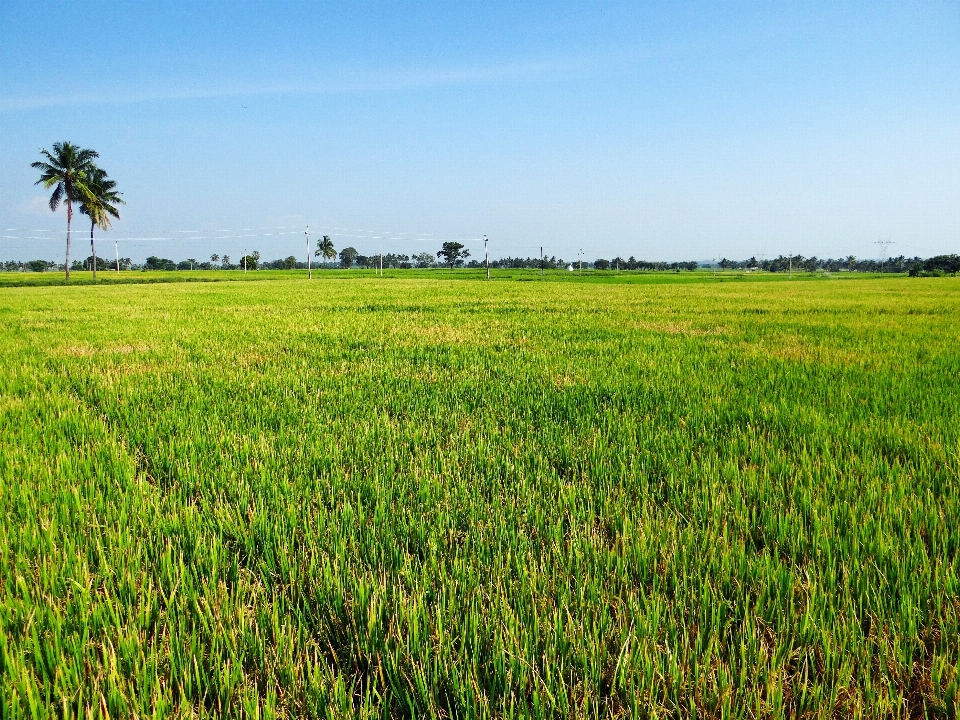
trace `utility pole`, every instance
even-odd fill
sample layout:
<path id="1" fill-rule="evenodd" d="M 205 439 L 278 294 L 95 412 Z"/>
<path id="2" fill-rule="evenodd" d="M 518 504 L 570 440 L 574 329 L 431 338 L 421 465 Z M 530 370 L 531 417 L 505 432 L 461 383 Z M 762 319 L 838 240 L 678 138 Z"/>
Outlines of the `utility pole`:
<path id="1" fill-rule="evenodd" d="M 310 244 L 309 227 L 307 224 L 305 233 L 306 239 L 306 255 L 307 259 L 308 279 L 312 279 L 312 266 L 310 248 Z"/>
<path id="2" fill-rule="evenodd" d="M 579 274 L 582 275 L 582 261 L 583 251 L 581 248 L 579 251 Z"/>
<path id="3" fill-rule="evenodd" d="M 486 278 L 489 282 L 490 278 L 489 262 L 488 245 L 488 239 L 486 235 L 484 235 L 485 262 L 486 272 Z"/>
<path id="4" fill-rule="evenodd" d="M 544 273 L 544 259 L 543 246 L 541 246 L 540 249 L 540 257 L 541 273 L 541 277 L 543 277 Z"/>
<path id="5" fill-rule="evenodd" d="M 115 243 L 116 265 L 117 270 L 118 274 L 120 271 L 120 267 L 118 249 L 118 245 L 116 240 Z"/>
<path id="6" fill-rule="evenodd" d="M 383 247 L 382 242 L 380 246 L 379 265 L 379 269 L 380 277 L 384 276 L 383 275 Z"/>
<path id="7" fill-rule="evenodd" d="M 789 259 L 789 279 L 792 279 L 792 252 L 791 255 Z"/>
<path id="8" fill-rule="evenodd" d="M 247 271 L 247 252 L 245 248 L 244 250 L 243 263 L 244 269 L 244 273 L 248 272 Z"/>

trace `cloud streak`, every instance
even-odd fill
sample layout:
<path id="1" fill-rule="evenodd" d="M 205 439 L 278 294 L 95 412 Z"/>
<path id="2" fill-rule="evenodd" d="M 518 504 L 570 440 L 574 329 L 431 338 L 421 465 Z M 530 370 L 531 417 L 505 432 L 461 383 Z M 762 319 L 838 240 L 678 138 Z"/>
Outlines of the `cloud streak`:
<path id="1" fill-rule="evenodd" d="M 93 105 L 116 105 L 172 101 L 183 101 L 241 97 L 276 96 L 317 96 L 391 92 L 468 85 L 512 84 L 530 82 L 547 82 L 574 78 L 610 63 L 610 57 L 588 56 L 566 61 L 546 60 L 508 63 L 496 65 L 439 69 L 391 69 L 361 72 L 351 71 L 330 73 L 329 77 L 317 81 L 285 82 L 266 81 L 223 85 L 191 85 L 187 82 L 172 82 L 166 87 L 138 87 L 96 94 L 73 92 L 0 97 L 0 113 L 12 113 L 63 107 Z"/>

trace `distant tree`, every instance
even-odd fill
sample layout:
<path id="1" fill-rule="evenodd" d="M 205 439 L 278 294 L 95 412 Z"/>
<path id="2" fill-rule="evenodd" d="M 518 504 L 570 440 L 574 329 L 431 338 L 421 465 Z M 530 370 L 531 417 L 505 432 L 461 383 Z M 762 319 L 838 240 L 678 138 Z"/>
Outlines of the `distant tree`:
<path id="1" fill-rule="evenodd" d="M 42 260 L 32 260 L 25 263 L 25 268 L 32 272 L 43 272 L 47 270 L 50 264 L 46 261 Z"/>
<path id="2" fill-rule="evenodd" d="M 226 268 L 230 266 L 230 257 L 227 255 L 223 255 L 222 260 L 222 265 L 225 269 Z"/>
<path id="3" fill-rule="evenodd" d="M 902 254 L 896 258 L 892 260 L 890 272 L 902 273 L 907 271 L 908 261 L 906 257 Z"/>
<path id="4" fill-rule="evenodd" d="M 856 269 L 856 265 L 857 261 L 854 255 L 849 255 L 846 259 L 846 265 L 848 270 L 852 271 Z"/>
<path id="5" fill-rule="evenodd" d="M 324 235 L 318 244 L 315 254 L 316 257 L 322 257 L 325 266 L 328 260 L 332 260 L 338 256 L 333 243 L 329 236 Z"/>
<path id="6" fill-rule="evenodd" d="M 410 256 L 403 254 L 388 253 L 383 258 L 383 267 L 395 268 L 410 267 Z"/>
<path id="7" fill-rule="evenodd" d="M 359 254 L 355 248 L 351 247 L 347 247 L 340 251 L 339 255 L 341 267 L 348 269 L 353 266 Z"/>
<path id="8" fill-rule="evenodd" d="M 46 160 L 32 163 L 30 166 L 41 171 L 41 178 L 34 184 L 42 184 L 44 188 L 55 188 L 48 203 L 51 211 L 55 212 L 62 201 L 66 205 L 67 215 L 67 229 L 65 263 L 65 279 L 69 282 L 69 274 L 72 267 L 69 257 L 70 253 L 71 227 L 74 203 L 82 202 L 90 192 L 87 186 L 87 172 L 91 164 L 98 156 L 94 150 L 82 149 L 68 142 L 53 144 L 53 153 L 41 149 L 41 154 Z"/>
<path id="9" fill-rule="evenodd" d="M 255 251 L 254 252 L 244 256 L 240 259 L 239 264 L 242 267 L 248 270 L 255 270 L 259 268 L 260 255 L 259 252 Z"/>
<path id="10" fill-rule="evenodd" d="M 93 255 L 89 255 L 82 264 L 83 269 L 88 271 L 96 269 L 103 271 L 109 270 L 109 266 L 105 259 L 101 257 L 96 257 Z"/>
<path id="11" fill-rule="evenodd" d="M 469 257 L 470 253 L 463 244 L 453 241 L 443 242 L 442 249 L 435 254 L 439 258 L 443 258 L 445 263 L 450 266 L 451 271 L 458 262 L 462 262 L 465 258 Z"/>
<path id="12" fill-rule="evenodd" d="M 216 263 L 220 260 L 220 256 L 217 254 L 212 254 L 210 257 L 210 262 L 212 263 Z"/>
<path id="13" fill-rule="evenodd" d="M 778 272 L 785 272 L 789 270 L 791 258 L 781 254 L 770 262 L 767 269 L 771 272 L 777 273 Z"/>
<path id="14" fill-rule="evenodd" d="M 605 259 L 598 259 L 594 261 L 594 268 L 598 270 L 609 270 L 611 265 L 610 261 Z"/>
<path id="15" fill-rule="evenodd" d="M 950 255 L 943 255 L 931 257 L 924 262 L 924 270 L 930 272 L 934 272 L 938 271 L 955 275 L 960 271 L 960 256 L 954 254 Z"/>
<path id="16" fill-rule="evenodd" d="M 286 258 L 282 261 L 282 265 L 283 269 L 291 270 L 296 269 L 297 263 L 297 258 L 292 255 Z"/>
<path id="17" fill-rule="evenodd" d="M 192 271 L 197 264 L 197 260 L 192 258 L 190 258 L 186 261 L 190 264 L 190 271 L 191 269 Z"/>
<path id="18" fill-rule="evenodd" d="M 434 256 L 430 253 L 426 252 L 423 252 L 413 255 L 413 260 L 418 268 L 428 268 L 432 266 L 434 262 Z"/>
<path id="19" fill-rule="evenodd" d="M 145 270 L 173 270 L 177 269 L 177 265 L 171 260 L 154 256 L 150 256 L 146 260 L 144 267 Z"/>

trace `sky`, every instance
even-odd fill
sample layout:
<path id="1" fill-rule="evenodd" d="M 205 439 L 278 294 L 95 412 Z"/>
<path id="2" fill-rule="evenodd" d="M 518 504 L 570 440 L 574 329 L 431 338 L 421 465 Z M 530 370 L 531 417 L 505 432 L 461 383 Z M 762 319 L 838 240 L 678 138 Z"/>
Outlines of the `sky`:
<path id="1" fill-rule="evenodd" d="M 762 259 L 784 254 L 863 258 L 960 252 L 960 4 L 953 2 L 524 3 L 520 2 L 91 2 L 45 3 L 5 0 L 0 5 L 0 259 L 62 259 L 67 219 L 62 209 L 52 214 L 30 163 L 59 140 L 94 149 L 126 199 L 119 221 L 99 240 L 102 253 L 141 260 L 149 255 L 180 259 L 258 250 L 265 259 L 306 254 L 304 227 L 364 253 L 436 251 L 443 240 L 460 240 L 478 257 L 487 234 L 492 257 L 553 255 L 571 260 L 636 256 L 648 260 Z M 90 230 L 80 218 L 78 243 Z"/>

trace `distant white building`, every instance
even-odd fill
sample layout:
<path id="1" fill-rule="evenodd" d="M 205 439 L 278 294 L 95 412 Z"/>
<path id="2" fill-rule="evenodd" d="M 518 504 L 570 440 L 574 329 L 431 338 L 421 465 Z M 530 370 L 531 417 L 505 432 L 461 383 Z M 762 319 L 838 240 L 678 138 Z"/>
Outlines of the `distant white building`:
<path id="1" fill-rule="evenodd" d="M 572 272 L 574 271 L 574 267 L 572 264 L 568 264 L 567 269 L 568 271 Z"/>

